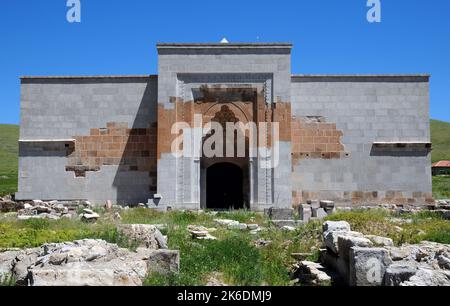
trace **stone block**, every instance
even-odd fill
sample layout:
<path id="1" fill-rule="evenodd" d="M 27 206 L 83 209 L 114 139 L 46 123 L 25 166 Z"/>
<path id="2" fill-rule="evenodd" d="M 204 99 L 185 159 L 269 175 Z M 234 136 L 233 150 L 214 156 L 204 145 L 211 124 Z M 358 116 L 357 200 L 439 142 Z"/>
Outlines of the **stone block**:
<path id="1" fill-rule="evenodd" d="M 349 257 L 350 257 L 349 266 L 349 286 L 382 286 L 383 280 L 387 267 L 393 263 L 386 249 L 382 248 L 371 248 L 351 247 Z"/>
<path id="2" fill-rule="evenodd" d="M 324 242 L 326 247 L 332 252 L 337 255 L 340 254 L 339 249 L 339 245 L 338 243 L 339 237 L 363 237 L 363 234 L 356 232 L 351 231 L 347 232 L 342 231 L 329 231 L 324 234 Z"/>
<path id="3" fill-rule="evenodd" d="M 328 215 L 324 209 L 319 207 L 320 208 L 312 208 L 312 216 L 313 218 L 317 218 L 318 220 L 322 220 L 328 216 Z"/>
<path id="4" fill-rule="evenodd" d="M 371 241 L 377 246 L 393 246 L 394 244 L 392 239 L 390 238 L 378 236 L 372 235 L 366 235 L 365 237 Z"/>
<path id="5" fill-rule="evenodd" d="M 300 218 L 302 221 L 306 222 L 310 221 L 311 217 L 312 217 L 312 213 L 311 206 L 307 204 L 301 204 L 298 209 Z"/>
<path id="6" fill-rule="evenodd" d="M 148 257 L 147 264 L 149 272 L 164 274 L 175 273 L 179 272 L 180 259 L 179 250 L 157 250 L 150 253 Z"/>
<path id="7" fill-rule="evenodd" d="M 396 264 L 394 263 L 387 268 L 384 277 L 384 286 L 398 286 L 402 283 L 409 280 L 412 276 L 416 274 L 417 270 L 417 267 L 411 265 L 411 263 L 405 264 Z"/>
<path id="8" fill-rule="evenodd" d="M 347 232 L 351 230 L 350 225 L 348 222 L 344 221 L 326 221 L 323 225 L 323 232 L 338 231 L 342 231 Z"/>
<path id="9" fill-rule="evenodd" d="M 266 211 L 270 219 L 275 220 L 294 220 L 293 213 L 293 209 L 287 208 L 271 208 Z"/>
<path id="10" fill-rule="evenodd" d="M 350 253 L 350 249 L 353 247 L 371 247 L 374 245 L 373 244 L 369 239 L 362 237 L 355 236 L 351 236 L 347 234 L 348 235 L 339 235 L 338 238 L 338 250 L 339 254 L 344 260 L 348 261 L 349 259 Z"/>

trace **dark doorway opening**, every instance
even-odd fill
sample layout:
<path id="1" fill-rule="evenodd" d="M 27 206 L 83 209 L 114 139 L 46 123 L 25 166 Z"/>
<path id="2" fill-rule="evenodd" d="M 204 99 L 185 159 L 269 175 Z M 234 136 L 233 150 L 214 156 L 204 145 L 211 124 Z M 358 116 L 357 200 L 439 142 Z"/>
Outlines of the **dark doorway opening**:
<path id="1" fill-rule="evenodd" d="M 245 207 L 243 193 L 243 172 L 241 168 L 231 163 L 224 162 L 215 164 L 207 168 L 206 179 L 206 205 L 208 209 L 224 210 L 233 209 L 241 209 Z"/>

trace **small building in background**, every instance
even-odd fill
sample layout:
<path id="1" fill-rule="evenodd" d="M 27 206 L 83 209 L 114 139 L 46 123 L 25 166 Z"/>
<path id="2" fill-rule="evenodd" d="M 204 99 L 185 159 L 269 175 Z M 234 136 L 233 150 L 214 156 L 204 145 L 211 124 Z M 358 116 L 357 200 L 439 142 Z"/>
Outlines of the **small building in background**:
<path id="1" fill-rule="evenodd" d="M 439 162 L 432 164 L 432 174 L 433 176 L 438 175 L 446 175 L 444 174 L 450 175 L 450 161 L 439 161 Z"/>

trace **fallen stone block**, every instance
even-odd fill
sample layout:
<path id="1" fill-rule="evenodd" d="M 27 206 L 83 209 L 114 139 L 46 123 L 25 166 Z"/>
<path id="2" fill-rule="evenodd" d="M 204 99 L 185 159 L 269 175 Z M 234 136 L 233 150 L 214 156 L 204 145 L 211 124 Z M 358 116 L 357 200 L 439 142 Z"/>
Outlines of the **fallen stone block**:
<path id="1" fill-rule="evenodd" d="M 398 264 L 394 263 L 387 268 L 384 277 L 384 286 L 398 286 L 402 283 L 409 280 L 412 276 L 416 274 L 417 270 L 417 267 L 413 266 L 410 264 L 401 264 L 403 263 Z"/>
<path id="2" fill-rule="evenodd" d="M 308 261 L 303 261 L 294 266 L 293 277 L 298 279 L 301 284 L 312 286 L 322 286 L 331 285 L 331 276 L 327 274 L 325 268 L 321 264 Z"/>
<path id="3" fill-rule="evenodd" d="M 440 286 L 450 286 L 450 279 L 447 274 L 439 270 L 435 270 L 423 268 L 419 268 L 415 274 L 409 280 L 404 282 L 399 285 L 402 286 L 433 286 L 431 287 Z"/>
<path id="4" fill-rule="evenodd" d="M 350 224 L 348 222 L 344 221 L 326 221 L 323 225 L 323 232 L 338 231 L 347 231 L 347 232 L 351 230 L 350 228 Z"/>
<path id="5" fill-rule="evenodd" d="M 25 250 L 20 252 L 13 261 L 12 270 L 18 285 L 49 286 L 140 286 L 150 270 L 161 273 L 177 272 L 179 268 L 179 251 L 153 250 L 145 248 L 138 248 L 137 252 L 132 252 L 101 240 L 86 239 L 72 242 L 46 244 L 39 248 Z"/>
<path id="6" fill-rule="evenodd" d="M 363 234 L 358 232 L 348 231 L 349 232 L 341 231 L 328 231 L 330 232 L 325 232 L 324 237 L 324 242 L 326 247 L 333 253 L 337 255 L 340 253 L 339 250 L 338 238 L 341 236 L 358 237 L 363 237 Z"/>
<path id="7" fill-rule="evenodd" d="M 299 215 L 301 220 L 305 222 L 309 222 L 312 216 L 312 213 L 311 206 L 306 204 L 301 204 L 298 208 Z"/>
<path id="8" fill-rule="evenodd" d="M 148 272 L 152 273 L 166 274 L 175 273 L 179 273 L 180 258 L 178 250 L 156 250 L 149 254 L 147 262 Z"/>
<path id="9" fill-rule="evenodd" d="M 21 251 L 7 251 L 5 252 L 0 252 L 0 282 L 3 277 L 3 279 L 11 277 L 12 275 L 13 264 L 15 259 L 20 252 Z"/>
<path id="10" fill-rule="evenodd" d="M 349 286 L 382 286 L 383 280 L 387 267 L 392 264 L 392 260 L 390 258 L 387 250 L 383 248 L 352 247 L 350 250 L 349 271 Z"/>
<path id="11" fill-rule="evenodd" d="M 335 205 L 334 201 L 321 200 L 320 203 L 320 207 L 324 209 L 327 213 L 328 214 L 334 213 Z"/>
<path id="12" fill-rule="evenodd" d="M 117 226 L 118 232 L 127 238 L 129 243 L 133 243 L 138 242 L 140 246 L 143 246 L 150 249 L 167 249 L 167 243 L 160 231 L 154 225 L 140 224 L 122 224 Z"/>
<path id="13" fill-rule="evenodd" d="M 312 209 L 315 209 L 320 208 L 320 202 L 317 200 L 309 200 L 308 199 L 307 204 L 311 206 Z"/>
<path id="14" fill-rule="evenodd" d="M 312 216 L 313 218 L 317 218 L 318 220 L 322 220 L 328 216 L 328 215 L 324 209 L 322 208 L 312 208 Z"/>
<path id="15" fill-rule="evenodd" d="M 357 237 L 348 235 L 339 235 L 338 238 L 338 248 L 339 256 L 340 256 L 346 261 L 350 260 L 349 259 L 350 253 L 350 249 L 354 247 L 359 247 L 364 248 L 371 247 L 374 245 L 373 244 L 369 239 L 361 237 Z"/>
<path id="16" fill-rule="evenodd" d="M 394 244 L 392 239 L 390 238 L 378 236 L 372 235 L 366 235 L 365 237 L 370 240 L 377 246 L 393 246 Z"/>

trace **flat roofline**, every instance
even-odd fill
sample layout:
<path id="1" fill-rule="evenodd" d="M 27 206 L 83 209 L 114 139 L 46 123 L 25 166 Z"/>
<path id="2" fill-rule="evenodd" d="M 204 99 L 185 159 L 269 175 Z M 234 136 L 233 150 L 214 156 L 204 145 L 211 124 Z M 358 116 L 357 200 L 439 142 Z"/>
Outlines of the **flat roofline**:
<path id="1" fill-rule="evenodd" d="M 431 77 L 431 75 L 429 74 L 292 74 L 293 79 L 294 78 L 353 78 L 357 77 L 364 78 L 370 77 L 371 78 L 376 78 L 397 77 Z"/>
<path id="2" fill-rule="evenodd" d="M 286 49 L 286 48 L 290 49 L 293 47 L 292 43 L 280 42 L 276 42 L 274 43 L 159 43 L 156 45 L 158 49 L 171 49 L 175 48 L 186 49 L 193 49 L 216 48 L 238 48 L 236 49 L 243 48 L 254 48 L 258 49 L 259 48 L 263 49 L 270 48 L 278 49 L 279 48 Z"/>
<path id="3" fill-rule="evenodd" d="M 358 82 L 401 83 L 425 83 L 429 82 L 431 75 L 429 74 L 344 74 L 340 75 L 336 74 L 293 74 L 291 80 L 295 82 Z"/>
<path id="4" fill-rule="evenodd" d="M 19 139 L 19 143 L 41 143 L 46 142 L 44 143 L 50 142 L 48 143 L 61 142 L 65 142 L 63 143 L 70 142 L 76 142 L 76 140 L 74 139 L 70 139 L 70 138 L 68 139 L 33 139 Z"/>
<path id="5" fill-rule="evenodd" d="M 116 79 L 137 78 L 157 78 L 157 75 L 99 75 L 95 76 L 20 76 L 20 80 L 27 79 Z"/>
<path id="6" fill-rule="evenodd" d="M 335 79 L 342 78 L 429 78 L 432 76 L 429 74 L 341 74 L 343 75 L 335 74 L 292 74 L 291 77 L 294 78 L 337 78 Z M 115 79 L 138 78 L 157 78 L 159 75 L 154 74 L 152 75 L 102 75 L 80 76 L 20 76 L 19 79 Z"/>

